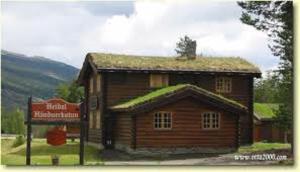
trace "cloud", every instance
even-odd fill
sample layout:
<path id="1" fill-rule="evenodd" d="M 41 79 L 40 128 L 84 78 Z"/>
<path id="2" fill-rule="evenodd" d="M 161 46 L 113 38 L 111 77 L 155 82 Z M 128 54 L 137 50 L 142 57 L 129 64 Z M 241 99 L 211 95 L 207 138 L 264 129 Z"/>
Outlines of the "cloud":
<path id="1" fill-rule="evenodd" d="M 205 2 L 197 2 L 193 1 L 189 2 L 155 1 L 138 1 L 125 5 L 122 11 L 122 5 L 116 6 L 111 6 L 106 4 L 104 12 L 100 12 L 103 6 L 92 5 L 81 2 L 75 3 L 53 4 L 54 11 L 43 3 L 35 5 L 27 5 L 30 7 L 18 6 L 12 6 L 3 11 L 2 16 L 3 20 L 2 37 L 3 48 L 27 54 L 32 54 L 41 55 L 69 63 L 78 67 L 81 67 L 85 54 L 90 51 L 97 52 L 122 53 L 141 55 L 165 55 L 163 56 L 175 55 L 175 46 L 178 39 L 186 34 L 198 41 L 197 52 L 205 55 L 216 56 L 241 56 L 256 64 L 264 70 L 272 68 L 278 64 L 278 58 L 273 57 L 267 46 L 267 36 L 251 27 L 243 24 L 239 20 L 241 11 L 235 2 L 219 2 L 215 1 Z M 27 10 L 32 11 L 27 14 Z"/>

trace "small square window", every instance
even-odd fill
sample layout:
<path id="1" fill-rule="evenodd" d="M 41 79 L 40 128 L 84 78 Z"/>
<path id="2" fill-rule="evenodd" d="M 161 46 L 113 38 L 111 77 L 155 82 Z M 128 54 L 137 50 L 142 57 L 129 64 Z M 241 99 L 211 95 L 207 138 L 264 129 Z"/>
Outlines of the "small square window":
<path id="1" fill-rule="evenodd" d="M 157 129 L 171 129 L 172 125 L 172 116 L 170 112 L 158 112 L 154 114 L 154 128 Z"/>
<path id="2" fill-rule="evenodd" d="M 168 74 L 150 74 L 150 87 L 152 88 L 163 87 L 168 86 L 169 82 L 169 79 Z"/>
<path id="3" fill-rule="evenodd" d="M 220 114 L 216 112 L 204 112 L 202 115 L 202 128 L 205 129 L 218 129 L 219 127 L 220 118 Z"/>
<path id="4" fill-rule="evenodd" d="M 231 78 L 227 77 L 219 77 L 217 78 L 216 79 L 216 92 L 223 93 L 230 93 L 232 89 L 231 86 L 232 88 L 232 82 Z"/>

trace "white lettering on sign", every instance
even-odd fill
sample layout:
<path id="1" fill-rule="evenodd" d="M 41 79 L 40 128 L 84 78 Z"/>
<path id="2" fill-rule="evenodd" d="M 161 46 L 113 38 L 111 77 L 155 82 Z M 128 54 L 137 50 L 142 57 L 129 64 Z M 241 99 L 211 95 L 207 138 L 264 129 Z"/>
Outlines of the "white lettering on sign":
<path id="1" fill-rule="evenodd" d="M 79 121 L 80 119 L 80 105 L 76 103 L 68 103 L 61 99 L 52 99 L 42 102 L 32 103 L 31 116 L 32 114 L 32 120 L 47 121 L 62 121 L 66 120 L 71 121 L 69 120 L 75 121 Z"/>
<path id="2" fill-rule="evenodd" d="M 48 112 L 35 111 L 34 113 L 34 117 L 37 118 L 78 118 L 79 116 L 79 114 L 77 113 L 65 112 L 61 112 L 55 113 L 47 111 Z"/>
<path id="3" fill-rule="evenodd" d="M 62 104 L 57 104 L 47 103 L 46 105 L 46 109 L 49 110 L 66 110 L 67 109 L 66 104 L 60 105 Z"/>

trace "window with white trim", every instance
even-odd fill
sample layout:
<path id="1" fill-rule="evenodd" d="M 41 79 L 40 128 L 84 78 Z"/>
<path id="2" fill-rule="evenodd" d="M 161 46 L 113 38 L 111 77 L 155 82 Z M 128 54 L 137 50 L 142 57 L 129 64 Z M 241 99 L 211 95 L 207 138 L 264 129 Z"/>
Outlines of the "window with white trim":
<path id="1" fill-rule="evenodd" d="M 216 92 L 223 93 L 230 93 L 232 89 L 231 90 L 232 86 L 232 82 L 231 78 L 227 77 L 219 77 L 217 78 L 216 79 Z"/>
<path id="2" fill-rule="evenodd" d="M 220 127 L 220 113 L 216 112 L 206 112 L 202 113 L 202 128 L 205 129 L 219 129 Z"/>
<path id="3" fill-rule="evenodd" d="M 154 115 L 154 128 L 157 129 L 171 129 L 172 127 L 172 116 L 171 112 L 156 112 Z"/>

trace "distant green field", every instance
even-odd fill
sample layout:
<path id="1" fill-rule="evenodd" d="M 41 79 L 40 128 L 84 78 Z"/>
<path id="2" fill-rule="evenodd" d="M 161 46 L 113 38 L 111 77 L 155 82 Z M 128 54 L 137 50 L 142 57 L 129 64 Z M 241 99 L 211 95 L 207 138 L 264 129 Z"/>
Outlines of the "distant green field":
<path id="1" fill-rule="evenodd" d="M 51 146 L 47 144 L 45 139 L 33 139 L 31 153 L 32 154 L 31 158 L 32 165 L 51 165 L 51 155 L 58 155 L 59 157 L 60 165 L 79 165 L 79 141 L 77 140 L 74 142 L 68 141 L 67 144 L 60 146 Z M 4 165 L 14 166 L 15 165 L 25 165 L 26 149 L 26 143 L 18 147 L 14 148 L 12 146 L 14 139 L 1 139 L 1 164 Z M 103 162 L 99 155 L 100 151 L 95 148 L 90 146 L 85 146 L 85 165 L 101 165 Z"/>
<path id="2" fill-rule="evenodd" d="M 279 105 L 278 104 L 264 103 L 254 103 L 254 112 L 261 118 L 271 118 L 275 117 L 275 111 L 278 110 Z"/>

